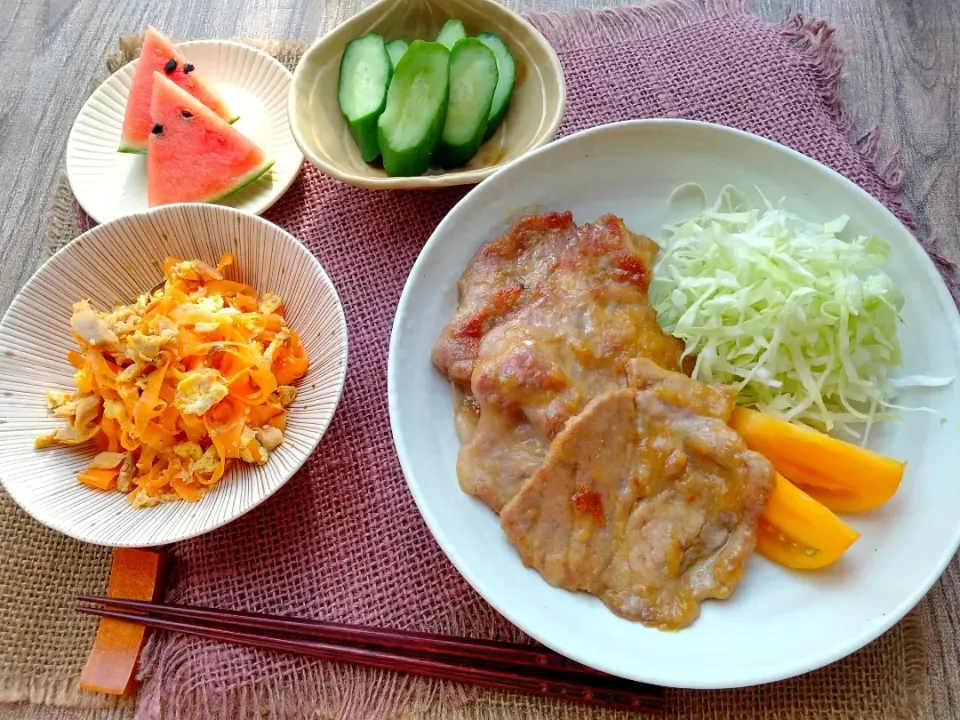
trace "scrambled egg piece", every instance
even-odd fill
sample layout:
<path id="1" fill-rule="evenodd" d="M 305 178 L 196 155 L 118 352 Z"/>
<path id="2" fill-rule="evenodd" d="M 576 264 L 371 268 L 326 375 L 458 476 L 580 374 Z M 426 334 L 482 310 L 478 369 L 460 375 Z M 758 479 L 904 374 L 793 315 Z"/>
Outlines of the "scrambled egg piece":
<path id="1" fill-rule="evenodd" d="M 94 395 L 75 395 L 71 399 L 61 398 L 65 401 L 56 406 L 52 411 L 55 416 L 67 419 L 69 425 L 57 429 L 37 438 L 33 446 L 38 449 L 49 447 L 58 444 L 76 445 L 85 442 L 93 438 L 100 429 L 96 422 L 101 406 L 100 398 Z M 48 404 L 52 401 L 48 394 Z"/>
<path id="2" fill-rule="evenodd" d="M 211 445 L 200 457 L 192 461 L 190 467 L 190 471 L 197 474 L 207 476 L 211 475 L 217 468 L 219 464 L 219 457 L 215 447 Z"/>
<path id="3" fill-rule="evenodd" d="M 155 360 L 159 354 L 161 348 L 168 342 L 168 338 L 158 335 L 144 335 L 141 331 L 137 331 L 127 339 L 128 345 L 127 355 L 136 361 L 138 359 L 144 361 L 151 362 Z"/>
<path id="4" fill-rule="evenodd" d="M 267 426 L 256 430 L 256 439 L 266 451 L 273 451 L 282 443 L 283 439 L 282 433 L 279 429 L 272 426 Z"/>
<path id="5" fill-rule="evenodd" d="M 244 427 L 241 433 L 240 446 L 240 456 L 242 460 L 248 463 L 265 464 L 268 457 L 268 452 L 261 445 L 256 438 L 256 432 L 252 429 L 248 427 Z"/>
<path id="6" fill-rule="evenodd" d="M 136 463 L 133 454 L 128 452 L 120 468 L 117 480 L 117 489 L 121 492 L 128 493 L 132 488 L 136 470 Z"/>
<path id="7" fill-rule="evenodd" d="M 168 271 L 168 278 L 173 279 L 183 279 L 197 282 L 213 280 L 219 280 L 223 278 L 222 274 L 215 268 L 200 260 L 190 260 L 186 261 L 180 261 L 172 265 Z"/>
<path id="8" fill-rule="evenodd" d="M 174 403 L 177 409 L 184 413 L 198 415 L 202 415 L 214 405 L 224 399 L 229 393 L 228 387 L 221 381 L 225 380 L 217 370 L 208 368 L 200 370 L 188 372 L 178 384 Z"/>
<path id="9" fill-rule="evenodd" d="M 53 390 L 47 389 L 45 393 L 47 400 L 47 405 L 49 409 L 56 409 L 70 401 L 74 398 L 74 393 Z"/>
<path id="10" fill-rule="evenodd" d="M 83 300 L 74 304 L 71 320 L 71 328 L 81 341 L 96 347 L 102 346 L 112 348 L 118 345 L 118 337 L 89 305 L 88 301 Z"/>
<path id="11" fill-rule="evenodd" d="M 282 305 L 282 301 L 280 297 L 273 293 L 269 292 L 262 295 L 258 310 L 262 314 L 270 314 L 276 312 Z"/>
<path id="12" fill-rule="evenodd" d="M 200 459 L 204 452 L 200 445 L 196 442 L 188 442 L 177 444 L 174 448 L 174 452 L 179 456 L 188 459 L 195 460 Z"/>
<path id="13" fill-rule="evenodd" d="M 95 469 L 110 469 L 119 467 L 127 457 L 127 453 L 113 452 L 105 451 L 97 454 L 89 464 L 88 468 Z"/>
<path id="14" fill-rule="evenodd" d="M 132 506 L 139 509 L 144 508 L 153 507 L 161 503 L 173 501 L 180 499 L 177 493 L 166 492 L 155 495 L 151 495 L 144 486 L 139 486 L 130 495 L 129 500 Z"/>
<path id="15" fill-rule="evenodd" d="M 135 331 L 140 322 L 141 318 L 142 310 L 145 305 L 144 299 L 142 296 L 135 305 L 125 306 L 120 306 L 110 313 L 103 317 L 103 320 L 109 328 L 119 339 Z"/>
<path id="16" fill-rule="evenodd" d="M 293 401 L 297 394 L 297 390 L 295 387 L 287 385 L 280 385 L 276 391 L 280 404 L 285 407 L 289 406 Z"/>

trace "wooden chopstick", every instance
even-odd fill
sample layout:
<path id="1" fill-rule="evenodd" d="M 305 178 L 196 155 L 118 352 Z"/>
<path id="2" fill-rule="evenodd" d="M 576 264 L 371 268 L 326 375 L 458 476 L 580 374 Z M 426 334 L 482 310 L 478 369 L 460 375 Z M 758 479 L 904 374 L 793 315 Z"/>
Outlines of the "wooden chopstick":
<path id="1" fill-rule="evenodd" d="M 77 600 L 123 609 L 147 612 L 160 617 L 191 619 L 254 629 L 258 629 L 349 644 L 360 644 L 372 647 L 446 656 L 471 658 L 477 660 L 563 670 L 592 675 L 607 675 L 575 662 L 546 648 L 396 629 L 356 626 L 310 619 L 294 618 L 211 608 L 156 603 L 86 595 L 78 595 Z"/>
<path id="2" fill-rule="evenodd" d="M 309 620 L 197 607 L 178 606 L 83 595 L 77 600 L 134 611 L 126 612 L 97 607 L 77 606 L 77 612 L 131 621 L 158 629 L 189 634 L 232 643 L 409 673 L 591 703 L 611 708 L 656 711 L 663 709 L 662 689 L 618 678 L 582 666 L 546 649 L 416 632 L 353 626 Z"/>

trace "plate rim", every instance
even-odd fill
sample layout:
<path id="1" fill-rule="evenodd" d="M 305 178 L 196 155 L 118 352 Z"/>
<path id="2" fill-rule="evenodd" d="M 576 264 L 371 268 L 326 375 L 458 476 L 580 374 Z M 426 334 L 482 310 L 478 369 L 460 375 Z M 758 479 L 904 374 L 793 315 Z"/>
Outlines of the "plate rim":
<path id="1" fill-rule="evenodd" d="M 219 529 L 251 512 L 282 489 L 313 455 L 332 423 L 342 398 L 347 375 L 349 356 L 349 331 L 343 304 L 335 285 L 326 270 L 312 252 L 300 240 L 283 228 L 257 215 L 226 206 L 194 203 L 174 203 L 125 215 L 116 219 L 128 221 L 155 214 L 163 214 L 183 209 L 189 212 L 210 212 L 244 216 L 279 233 L 280 237 L 306 255 L 316 270 L 321 283 L 327 286 L 335 302 L 337 324 L 339 329 L 338 379 L 332 407 L 328 418 L 312 445 L 304 453 L 304 457 L 282 481 L 241 512 L 202 529 L 147 543 L 125 541 L 117 543 L 93 539 L 82 532 L 73 532 L 60 524 L 39 518 L 22 500 L 11 486 L 0 466 L 0 486 L 19 508 L 40 524 L 75 540 L 102 547 L 158 547 L 196 538 Z M 17 293 L 0 320 L 0 338 L 7 334 L 12 311 L 23 302 L 24 293 L 39 280 L 40 276 L 54 260 L 65 262 L 61 256 L 73 246 L 117 221 L 110 221 L 94 227 L 77 236 L 42 263 Z"/>
<path id="2" fill-rule="evenodd" d="M 77 192 L 71 168 L 76 151 L 76 132 L 78 120 L 87 112 L 90 104 L 109 84 L 119 82 L 118 77 L 133 74 L 140 57 L 132 60 L 108 75 L 86 99 L 74 118 L 68 134 L 64 158 L 65 170 L 72 195 L 83 210 L 96 222 L 101 224 L 124 217 L 148 211 L 157 208 L 148 208 L 131 212 L 115 214 L 109 217 L 99 217 L 89 210 Z M 288 132 L 299 155 L 299 160 L 289 174 L 282 182 L 274 186 L 272 192 L 265 196 L 255 211 L 242 211 L 258 216 L 270 209 L 287 192 L 299 175 L 304 163 L 305 158 L 302 150 L 294 137 L 288 114 L 284 112 Z M 288 86 L 292 87 L 293 73 L 275 58 L 265 51 L 246 43 L 233 40 L 211 39 L 196 39 L 174 43 L 176 49 L 204 46 L 232 46 L 259 56 L 276 66 L 285 73 Z M 216 205 L 218 203 L 195 203 Z"/>
<path id="3" fill-rule="evenodd" d="M 831 664 L 857 651 L 890 629 L 918 604 L 942 575 L 960 547 L 960 523 L 934 565 L 934 572 L 899 603 L 895 609 L 830 651 L 817 654 L 812 660 L 788 670 L 754 672 L 742 682 L 679 680 L 672 676 L 624 672 L 622 668 L 612 666 L 604 660 L 587 659 L 561 636 L 548 638 L 528 628 L 518 614 L 498 601 L 485 582 L 471 572 L 450 537 L 443 533 L 421 487 L 411 480 L 413 473 L 399 421 L 402 412 L 398 405 L 397 389 L 399 382 L 397 375 L 398 338 L 411 301 L 411 285 L 429 255 L 440 245 L 439 235 L 448 226 L 459 209 L 472 201 L 471 196 L 489 183 L 498 182 L 500 173 L 507 174 L 516 166 L 536 161 L 539 155 L 552 153 L 554 148 L 622 129 L 672 128 L 715 132 L 758 143 L 795 161 L 825 172 L 865 198 L 877 210 L 883 213 L 899 225 L 917 242 L 922 257 L 918 260 L 932 278 L 938 302 L 948 307 L 956 306 L 935 264 L 909 228 L 875 197 L 848 178 L 818 161 L 776 141 L 734 127 L 696 120 L 665 118 L 645 118 L 598 125 L 567 136 L 519 157 L 479 184 L 458 201 L 437 226 L 426 242 L 411 269 L 398 302 L 389 344 L 387 375 L 388 409 L 394 446 L 408 488 L 425 523 L 444 554 L 464 580 L 498 613 L 535 640 L 574 660 L 619 677 L 679 689 L 709 690 L 759 686 L 799 676 Z M 953 314 L 952 332 L 960 339 L 960 314 Z"/>

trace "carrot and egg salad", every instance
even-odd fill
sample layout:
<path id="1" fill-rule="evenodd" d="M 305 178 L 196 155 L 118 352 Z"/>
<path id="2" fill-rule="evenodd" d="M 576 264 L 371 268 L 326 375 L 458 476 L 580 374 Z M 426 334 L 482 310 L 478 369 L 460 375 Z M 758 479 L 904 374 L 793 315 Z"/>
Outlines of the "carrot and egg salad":
<path id="1" fill-rule="evenodd" d="M 84 299 L 74 305 L 70 324 L 79 349 L 67 355 L 75 369 L 76 393 L 47 391 L 48 405 L 54 415 L 66 419 L 67 425 L 35 440 L 36 448 L 96 441 L 99 452 L 77 479 L 95 489 L 125 491 L 136 508 L 176 499 L 196 501 L 214 486 L 233 461 L 262 464 L 283 441 L 287 409 L 297 393 L 292 384 L 305 375 L 310 364 L 297 333 L 286 325 L 281 298 L 269 292 L 261 296 L 249 285 L 225 279 L 222 272 L 235 258 L 226 253 L 215 268 L 199 260 L 186 261 L 169 256 L 164 262 L 164 286 L 110 312 L 96 311 Z"/>

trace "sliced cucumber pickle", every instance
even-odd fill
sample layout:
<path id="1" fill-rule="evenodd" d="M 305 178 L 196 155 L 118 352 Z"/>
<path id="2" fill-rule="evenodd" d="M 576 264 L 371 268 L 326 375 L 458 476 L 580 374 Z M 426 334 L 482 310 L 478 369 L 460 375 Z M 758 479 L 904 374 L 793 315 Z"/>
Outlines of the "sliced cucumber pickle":
<path id="1" fill-rule="evenodd" d="M 338 96 L 341 111 L 359 148 L 363 161 L 370 162 L 376 159 L 380 153 L 378 142 L 377 122 L 386 105 L 393 69 L 383 38 L 375 34 L 369 34 L 348 43 L 342 56 L 339 75 Z"/>
<path id="2" fill-rule="evenodd" d="M 440 43 L 415 40 L 399 61 L 388 91 L 385 109 L 378 120 L 378 142 L 386 173 L 390 176 L 417 176 L 427 170 L 444 126 L 449 96 L 449 68 L 450 52 Z"/>
<path id="3" fill-rule="evenodd" d="M 463 23 L 459 20 L 455 19 L 450 19 L 444 25 L 438 34 L 436 41 L 452 51 L 455 44 L 459 41 L 467 37 Z"/>
<path id="4" fill-rule="evenodd" d="M 409 47 L 409 43 L 407 40 L 400 38 L 401 39 L 396 39 L 386 44 L 386 48 L 394 71 L 400 59 Z"/>
<path id="5" fill-rule="evenodd" d="M 489 139 L 500 124 L 508 109 L 515 83 L 515 61 L 513 55 L 500 37 L 492 33 L 485 32 L 477 35 L 478 39 L 496 55 L 499 76 L 496 90 L 491 107 L 489 120 L 487 124 L 484 140 Z"/>
<path id="6" fill-rule="evenodd" d="M 458 167 L 466 163 L 476 154 L 483 139 L 498 82 L 497 60 L 493 52 L 478 38 L 468 38 L 459 41 L 455 44 L 450 56 L 449 75 L 450 79 L 449 101 L 444 126 L 435 156 L 437 163 L 444 168 Z"/>

